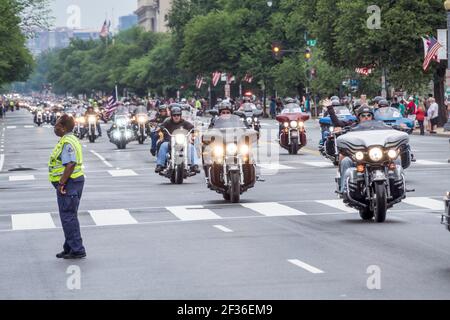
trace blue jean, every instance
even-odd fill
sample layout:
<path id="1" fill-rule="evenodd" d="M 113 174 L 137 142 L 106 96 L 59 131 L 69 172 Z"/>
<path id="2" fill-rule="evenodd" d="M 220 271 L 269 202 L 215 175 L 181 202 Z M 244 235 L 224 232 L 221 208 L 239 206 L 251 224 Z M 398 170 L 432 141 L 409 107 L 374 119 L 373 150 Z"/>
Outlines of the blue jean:
<path id="1" fill-rule="evenodd" d="M 165 142 L 161 144 L 158 154 L 157 159 L 157 165 L 159 165 L 165 167 L 166 165 L 167 159 L 167 155 L 169 151 L 169 142 Z M 190 160 L 190 164 L 197 165 L 200 163 L 199 158 L 193 144 L 188 144 L 189 148 L 189 152 L 188 157 Z"/>
<path id="2" fill-rule="evenodd" d="M 84 185 L 84 179 L 78 179 L 82 181 L 76 181 L 69 179 L 66 186 L 67 193 L 64 195 L 57 190 L 57 198 L 59 210 L 59 213 L 65 238 L 65 241 L 63 247 L 65 253 L 80 254 L 86 253 L 81 236 L 80 226 L 78 218 L 78 210 Z M 58 184 L 53 182 L 54 187 L 56 188 Z"/>
<path id="3" fill-rule="evenodd" d="M 157 131 L 153 131 L 150 133 L 151 143 L 151 150 L 152 150 L 156 151 L 157 147 L 157 143 L 159 136 Z"/>

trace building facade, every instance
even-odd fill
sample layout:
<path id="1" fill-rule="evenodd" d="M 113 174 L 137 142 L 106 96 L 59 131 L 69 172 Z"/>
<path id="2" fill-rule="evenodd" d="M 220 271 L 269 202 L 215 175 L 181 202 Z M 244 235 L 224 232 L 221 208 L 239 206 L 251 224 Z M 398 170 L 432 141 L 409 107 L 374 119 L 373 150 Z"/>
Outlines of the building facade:
<path id="1" fill-rule="evenodd" d="M 138 8 L 135 13 L 138 17 L 138 24 L 147 31 L 158 32 L 168 32 L 166 17 L 171 7 L 171 0 L 138 0 Z"/>
<path id="2" fill-rule="evenodd" d="M 119 25 L 118 27 L 119 31 L 123 31 L 131 28 L 137 25 L 138 23 L 138 19 L 137 15 L 133 14 L 125 16 L 123 16 L 119 17 Z"/>

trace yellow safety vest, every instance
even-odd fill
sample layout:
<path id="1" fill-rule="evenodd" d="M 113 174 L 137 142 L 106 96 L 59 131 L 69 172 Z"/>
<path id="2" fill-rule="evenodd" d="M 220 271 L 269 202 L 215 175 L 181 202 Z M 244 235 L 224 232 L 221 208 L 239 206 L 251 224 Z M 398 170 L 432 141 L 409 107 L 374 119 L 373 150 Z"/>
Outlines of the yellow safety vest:
<path id="1" fill-rule="evenodd" d="M 49 170 L 49 178 L 50 182 L 59 182 L 61 177 L 64 173 L 65 167 L 62 163 L 61 159 L 61 155 L 63 148 L 65 144 L 70 144 L 76 152 L 76 160 L 77 162 L 74 170 L 70 178 L 75 179 L 84 175 L 83 168 L 82 170 L 83 161 L 82 148 L 80 143 L 78 139 L 72 134 L 68 134 L 61 138 L 51 154 L 50 159 L 48 164 Z"/>

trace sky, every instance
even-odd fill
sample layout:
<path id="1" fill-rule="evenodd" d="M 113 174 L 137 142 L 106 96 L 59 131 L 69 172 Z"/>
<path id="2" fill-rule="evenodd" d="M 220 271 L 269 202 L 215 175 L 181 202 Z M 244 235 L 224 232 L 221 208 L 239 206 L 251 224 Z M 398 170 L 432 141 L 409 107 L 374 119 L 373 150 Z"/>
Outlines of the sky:
<path id="1" fill-rule="evenodd" d="M 78 26 L 82 28 L 92 28 L 100 30 L 107 16 L 112 20 L 112 25 L 116 27 L 118 26 L 118 17 L 121 16 L 131 14 L 137 9 L 137 0 L 52 0 L 51 8 L 53 17 L 55 18 L 54 27 L 74 27 Z"/>

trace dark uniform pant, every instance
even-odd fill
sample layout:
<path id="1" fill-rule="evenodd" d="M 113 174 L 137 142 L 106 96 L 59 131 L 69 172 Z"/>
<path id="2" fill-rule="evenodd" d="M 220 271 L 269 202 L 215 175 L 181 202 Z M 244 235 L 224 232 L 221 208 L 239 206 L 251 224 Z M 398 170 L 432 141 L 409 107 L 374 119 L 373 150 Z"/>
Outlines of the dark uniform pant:
<path id="1" fill-rule="evenodd" d="M 86 253 L 83 245 L 78 217 L 78 209 L 82 195 L 84 185 L 84 181 L 76 181 L 69 179 L 66 186 L 66 195 L 61 194 L 58 190 L 56 191 L 60 217 L 65 238 L 65 241 L 63 247 L 65 253 L 80 254 Z M 54 187 L 57 188 L 58 184 L 53 182 Z"/>

